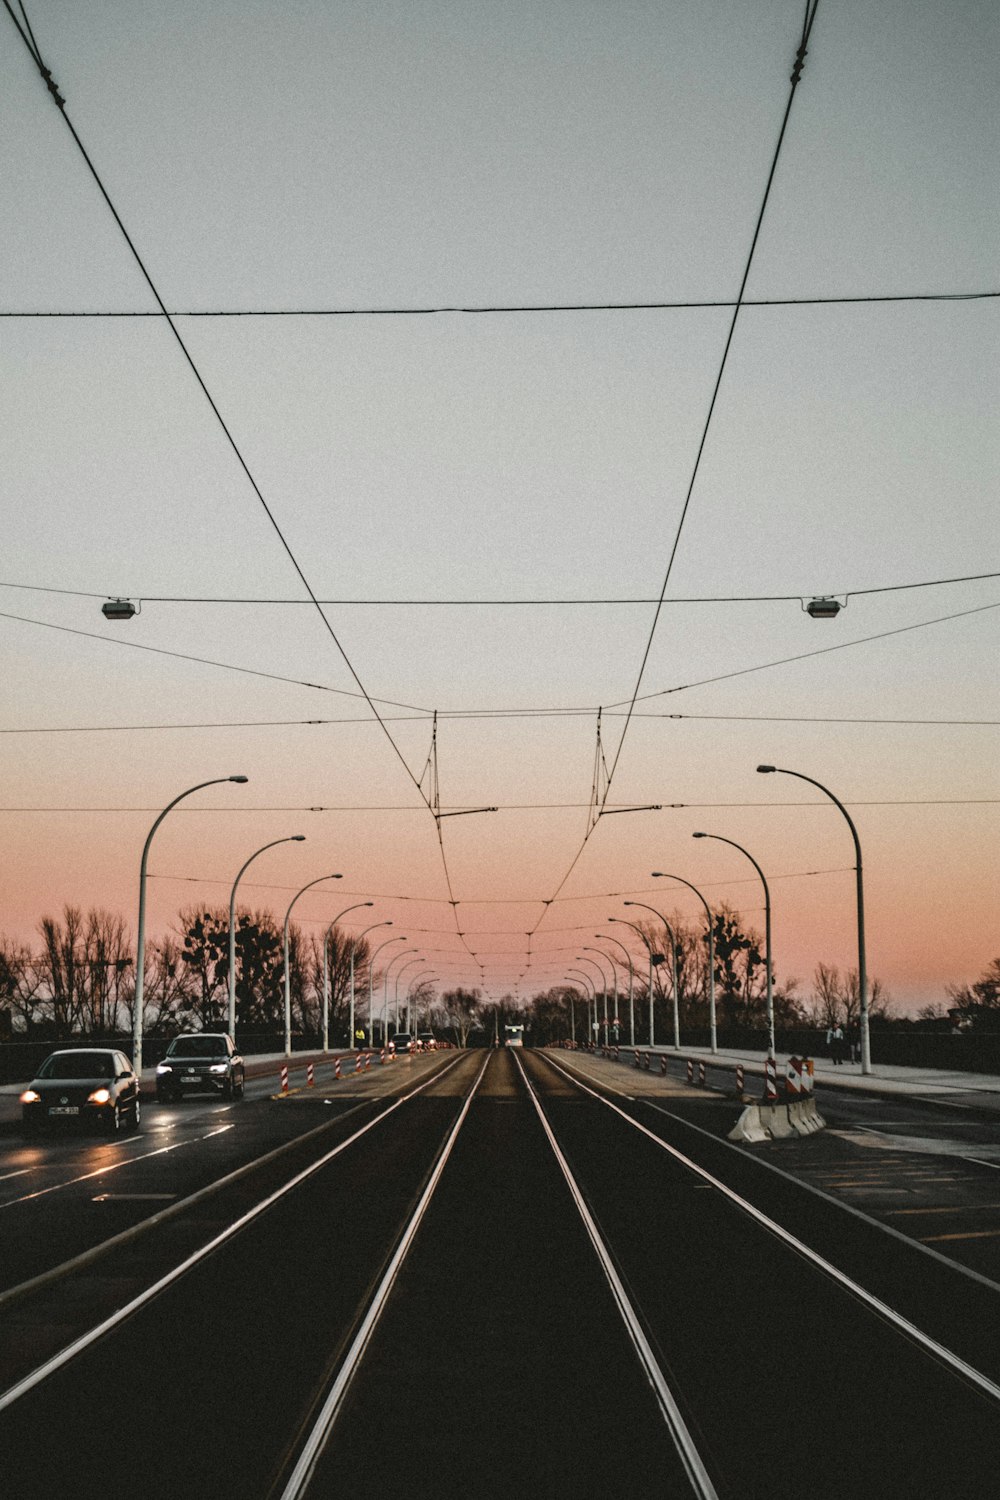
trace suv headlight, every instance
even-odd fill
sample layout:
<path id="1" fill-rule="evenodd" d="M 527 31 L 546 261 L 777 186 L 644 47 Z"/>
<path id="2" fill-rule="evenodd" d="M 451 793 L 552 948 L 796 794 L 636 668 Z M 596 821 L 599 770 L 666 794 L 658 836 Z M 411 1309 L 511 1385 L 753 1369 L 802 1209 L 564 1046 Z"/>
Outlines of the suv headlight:
<path id="1" fill-rule="evenodd" d="M 20 1103 L 23 1105 L 41 1102 L 41 1095 L 36 1091 L 29 1088 L 20 1094 Z"/>
<path id="2" fill-rule="evenodd" d="M 210 1072 L 217 1074 L 227 1073 L 229 1065 L 225 1063 L 221 1064 L 214 1064 L 210 1066 Z"/>
<path id="3" fill-rule="evenodd" d="M 157 1074 L 172 1072 L 172 1065 L 166 1062 L 162 1062 L 157 1065 Z"/>
<path id="4" fill-rule="evenodd" d="M 109 1089 L 104 1086 L 93 1091 L 89 1094 L 87 1102 L 92 1104 L 103 1105 L 109 1103 L 111 1098 L 111 1093 Z"/>

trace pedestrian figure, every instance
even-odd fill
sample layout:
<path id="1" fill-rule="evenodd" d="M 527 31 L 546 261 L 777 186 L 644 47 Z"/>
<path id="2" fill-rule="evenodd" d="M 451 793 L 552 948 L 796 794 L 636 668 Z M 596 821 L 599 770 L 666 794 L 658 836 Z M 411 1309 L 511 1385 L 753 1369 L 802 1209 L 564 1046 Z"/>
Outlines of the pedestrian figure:
<path id="1" fill-rule="evenodd" d="M 858 1027 L 855 1024 L 848 1029 L 846 1036 L 849 1060 L 853 1063 L 857 1063 L 860 1059 L 860 1035 Z"/>
<path id="2" fill-rule="evenodd" d="M 845 1039 L 843 1027 L 838 1022 L 830 1031 L 830 1046 L 832 1062 L 836 1065 L 842 1065 L 844 1058 Z"/>

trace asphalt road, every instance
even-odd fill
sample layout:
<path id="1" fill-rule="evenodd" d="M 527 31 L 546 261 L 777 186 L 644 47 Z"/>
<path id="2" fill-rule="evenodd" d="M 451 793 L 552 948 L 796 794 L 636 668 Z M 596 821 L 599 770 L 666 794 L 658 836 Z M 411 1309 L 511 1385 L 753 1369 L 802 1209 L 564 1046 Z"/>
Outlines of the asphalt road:
<path id="1" fill-rule="evenodd" d="M 724 1140 L 738 1112 L 732 1101 L 591 1056 L 507 1051 L 423 1056 L 280 1101 L 260 1094 L 229 1106 L 208 1100 L 146 1110 L 140 1134 L 115 1141 L 6 1141 L 0 1154 L 0 1224 L 5 1248 L 0 1308 L 0 1424 L 6 1488 L 17 1496 L 104 1495 L 116 1464 L 132 1465 L 143 1496 L 553 1496 L 886 1497 L 981 1497 L 999 1493 L 1000 1361 L 994 1338 L 1000 1294 L 1000 1194 L 988 1121 L 863 1099 L 822 1101 L 831 1127 L 813 1136 L 748 1148 Z"/>

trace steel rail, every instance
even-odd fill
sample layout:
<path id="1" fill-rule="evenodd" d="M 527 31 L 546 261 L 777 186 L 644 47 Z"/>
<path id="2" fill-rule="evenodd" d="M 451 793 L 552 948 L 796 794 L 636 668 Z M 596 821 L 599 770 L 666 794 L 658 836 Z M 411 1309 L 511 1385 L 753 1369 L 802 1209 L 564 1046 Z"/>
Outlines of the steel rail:
<path id="1" fill-rule="evenodd" d="M 311 1431 L 305 1441 L 281 1495 L 281 1500 L 297 1500 L 306 1493 L 347 1394 L 386 1306 L 388 1299 L 436 1189 L 492 1055 L 488 1052 L 442 1149 L 431 1175 L 412 1215 L 404 1229 L 388 1266 L 369 1304 L 362 1321 L 341 1364 Z"/>
<path id="2" fill-rule="evenodd" d="M 718 1500 L 718 1494 L 644 1331 L 639 1316 L 618 1274 L 607 1246 L 586 1204 L 583 1194 L 559 1145 L 519 1056 L 515 1059 L 530 1098 L 595 1250 L 636 1353 L 656 1396 L 661 1412 L 693 1490 L 700 1500 Z"/>

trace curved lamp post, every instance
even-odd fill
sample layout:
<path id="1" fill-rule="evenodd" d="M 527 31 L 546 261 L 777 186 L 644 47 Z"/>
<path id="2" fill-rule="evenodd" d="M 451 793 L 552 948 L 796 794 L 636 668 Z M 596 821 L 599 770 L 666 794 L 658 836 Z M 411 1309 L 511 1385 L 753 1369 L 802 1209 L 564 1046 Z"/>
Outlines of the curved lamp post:
<path id="1" fill-rule="evenodd" d="M 609 915 L 608 922 L 629 926 L 638 936 L 647 950 L 649 962 L 648 994 L 649 1008 L 649 1046 L 651 1050 L 654 1045 L 654 989 L 653 985 L 654 969 L 663 959 L 662 955 L 654 953 L 652 945 L 649 940 L 638 925 Z"/>
<path id="2" fill-rule="evenodd" d="M 347 907 L 329 924 L 325 932 L 323 942 L 323 995 L 322 1018 L 322 1050 L 325 1054 L 329 1050 L 328 1031 L 329 1003 L 330 994 L 328 952 L 330 937 L 334 928 L 344 915 L 353 910 L 374 906 L 374 901 L 367 901 Z M 354 950 L 352 940 L 351 957 L 349 1047 L 354 1048 Z"/>
<path id="3" fill-rule="evenodd" d="M 415 948 L 403 950 L 398 954 L 393 956 L 388 960 L 383 973 L 383 1006 L 382 1010 L 383 1020 L 383 1034 L 387 1036 L 388 1010 L 388 983 L 389 971 L 394 963 L 410 954 L 415 955 L 420 951 Z M 398 988 L 397 990 L 397 1003 L 395 1019 L 395 1026 L 398 1031 Z"/>
<path id="4" fill-rule="evenodd" d="M 373 979 L 374 967 L 374 961 L 378 954 L 386 947 L 402 941 L 408 940 L 404 934 L 385 941 L 373 952 L 369 959 L 369 1023 L 372 1029 L 374 1043 Z M 384 1020 L 381 1043 L 383 1047 L 387 1044 L 387 1039 Z"/>
<path id="5" fill-rule="evenodd" d="M 765 940 L 766 996 L 768 1035 L 768 1056 L 773 1061 L 775 1057 L 775 1035 L 772 970 L 771 925 L 771 908 L 769 890 L 763 871 L 757 862 L 743 846 L 721 836 L 702 832 L 694 832 L 692 838 L 709 838 L 726 843 L 735 848 L 749 860 L 757 872 L 763 886 L 765 897 Z"/>
<path id="6" fill-rule="evenodd" d="M 595 968 L 600 976 L 601 982 L 601 991 L 603 995 L 606 1009 L 606 976 L 602 966 L 598 965 L 595 960 L 586 958 L 582 953 L 574 956 L 578 962 L 586 962 Z M 599 1021 L 597 995 L 597 987 L 595 983 L 594 988 L 594 1015 L 593 1024 L 590 1030 L 590 1038 L 596 1045 L 599 1035 Z"/>
<path id="7" fill-rule="evenodd" d="M 350 960 L 351 968 L 350 991 L 350 1012 L 351 1046 L 354 1047 L 355 1025 L 355 959 L 358 946 L 367 933 L 380 927 L 393 924 L 390 919 L 379 923 L 373 924 L 351 939 L 351 949 Z M 372 1045 L 374 1045 L 374 1034 L 372 1034 Z M 371 1023 L 371 1018 L 369 1014 L 369 1023 Z"/>
<path id="8" fill-rule="evenodd" d="M 672 956 L 673 1000 L 673 1012 L 674 1050 L 680 1050 L 679 1009 L 679 995 L 677 949 L 677 943 L 674 931 L 670 923 L 660 912 L 645 904 L 633 901 L 624 901 L 623 905 L 640 907 L 653 913 L 662 921 L 670 939 Z"/>
<path id="9" fill-rule="evenodd" d="M 706 915 L 709 951 L 709 1005 L 710 1027 L 710 1049 L 713 1054 L 718 1052 L 717 1034 L 715 984 L 714 963 L 714 925 L 711 911 L 706 900 L 700 891 L 688 881 L 681 877 L 663 872 L 652 872 L 653 878 L 667 878 L 684 885 L 696 894 L 704 907 Z"/>
<path id="10" fill-rule="evenodd" d="M 575 1044 L 575 1007 L 574 1003 L 573 992 L 577 989 L 577 985 L 575 981 L 569 982 L 569 970 L 564 978 L 564 995 L 568 993 L 571 1027 L 570 1025 L 571 1038 L 571 1042 Z"/>
<path id="11" fill-rule="evenodd" d="M 594 1013 L 596 1018 L 596 987 L 593 981 L 586 971 L 569 969 L 566 973 L 576 975 L 584 981 L 586 986 L 585 995 L 586 993 L 588 1018 L 587 1023 L 587 1037 L 589 1042 L 593 1035 L 590 1020 L 590 1003 L 592 998 L 594 1003 Z"/>
<path id="12" fill-rule="evenodd" d="M 135 992 L 133 1026 L 133 1068 L 137 1075 L 141 1075 L 142 1061 L 144 982 L 145 918 L 147 865 L 150 846 L 155 832 L 168 813 L 182 800 L 193 793 L 208 786 L 230 782 L 240 784 L 247 784 L 248 778 L 244 775 L 232 775 L 200 783 L 186 790 L 173 799 L 156 818 L 146 838 L 141 858 L 140 873 Z"/>
<path id="13" fill-rule="evenodd" d="M 416 975 L 412 976 L 407 985 L 406 996 L 407 1028 L 415 1035 L 419 1025 L 419 1016 L 417 1016 L 418 1026 L 413 1026 L 413 1010 L 415 1002 L 414 987 L 419 983 L 424 983 L 433 980 L 439 980 L 439 976 L 433 974 L 429 969 Z"/>
<path id="14" fill-rule="evenodd" d="M 232 886 L 229 908 L 229 927 L 228 950 L 229 960 L 228 983 L 228 1032 L 235 1037 L 236 1024 L 235 971 L 235 909 L 237 888 L 242 877 L 247 868 L 257 857 L 268 849 L 282 843 L 292 841 L 305 841 L 306 835 L 295 835 L 269 842 L 253 853 L 240 869 Z"/>
<path id="15" fill-rule="evenodd" d="M 629 1045 L 634 1047 L 635 1043 L 634 1028 L 634 1001 L 633 997 L 634 979 L 634 973 L 631 955 L 625 946 L 612 935 L 598 933 L 594 935 L 606 941 L 611 941 L 623 951 L 627 962 L 629 975 L 629 985 L 628 998 L 629 1004 L 630 1040 Z"/>
<path id="16" fill-rule="evenodd" d="M 331 874 L 318 877 L 301 888 L 292 899 L 285 916 L 283 929 L 284 997 L 285 1055 L 290 1057 L 292 1052 L 291 1041 L 291 1007 L 290 984 L 289 943 L 289 923 L 292 910 L 301 895 L 306 891 L 328 879 L 338 879 L 343 877 L 339 874 Z"/>
<path id="17" fill-rule="evenodd" d="M 859 997 L 859 1018 L 862 1074 L 871 1073 L 869 1018 L 869 1005 L 866 964 L 862 854 L 858 834 L 854 823 L 845 806 L 828 788 L 814 779 L 794 771 L 769 765 L 757 765 L 758 773 L 776 773 L 794 776 L 807 782 L 823 792 L 838 808 L 848 824 L 854 844 L 856 859 L 856 891 Z"/>
<path id="18" fill-rule="evenodd" d="M 602 967 L 603 995 L 603 1007 L 604 1043 L 606 1049 L 609 1043 L 608 982 Z M 617 996 L 616 973 L 613 962 L 605 952 L 592 946 L 584 945 L 584 951 L 600 954 L 603 959 L 611 964 L 612 970 L 612 982 L 615 993 L 615 1006 L 617 1006 Z"/>
<path id="19" fill-rule="evenodd" d="M 395 1025 L 398 1032 L 399 1029 L 399 981 L 400 977 L 407 969 L 412 967 L 415 963 L 426 962 L 425 955 L 419 955 L 412 959 L 406 964 L 402 965 L 395 975 L 394 996 L 394 1005 Z"/>

